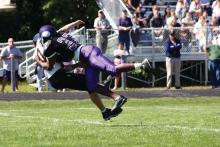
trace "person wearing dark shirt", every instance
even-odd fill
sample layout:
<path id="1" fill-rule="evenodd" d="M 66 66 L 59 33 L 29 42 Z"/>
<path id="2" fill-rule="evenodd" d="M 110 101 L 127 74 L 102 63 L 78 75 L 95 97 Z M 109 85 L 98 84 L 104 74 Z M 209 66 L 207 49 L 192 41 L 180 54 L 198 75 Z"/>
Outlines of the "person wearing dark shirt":
<path id="1" fill-rule="evenodd" d="M 160 14 L 158 9 L 155 9 L 153 12 L 153 16 L 150 21 L 150 27 L 154 28 L 158 28 L 157 29 L 153 29 L 153 35 L 154 39 L 161 39 L 162 35 L 162 30 L 159 28 L 162 28 L 164 23 L 162 18 Z"/>
<path id="2" fill-rule="evenodd" d="M 129 3 L 130 8 L 133 12 L 137 11 L 137 10 L 140 5 L 140 0 L 128 0 L 128 5 Z"/>
<path id="3" fill-rule="evenodd" d="M 127 54 L 129 54 L 130 44 L 130 34 L 129 34 L 131 29 L 133 25 L 131 19 L 129 18 L 126 10 L 123 10 L 122 15 L 119 19 L 118 27 L 119 31 L 119 43 L 123 43 L 121 44 L 125 45 L 125 49 Z"/>
<path id="4" fill-rule="evenodd" d="M 157 11 L 159 12 L 160 10 L 158 6 L 157 5 L 153 5 L 152 7 L 152 11 L 146 18 L 146 26 L 149 27 L 150 26 L 150 22 L 154 15 L 154 12 Z M 160 18 L 161 16 L 161 14 L 159 13 Z"/>
<path id="5" fill-rule="evenodd" d="M 169 37 L 165 42 L 166 60 L 167 79 L 167 89 L 169 89 L 171 88 L 172 80 L 172 73 L 176 74 L 175 75 L 175 85 L 176 89 L 180 89 L 181 88 L 180 83 L 180 72 L 181 62 L 180 55 L 181 57 L 180 50 L 182 47 L 181 42 L 175 37 L 175 33 L 173 32 L 172 31 L 169 35 Z"/>
<path id="6" fill-rule="evenodd" d="M 163 26 L 164 24 L 163 20 L 158 10 L 159 9 L 157 9 L 153 11 L 153 16 L 150 21 L 150 27 L 157 28 L 159 28 Z"/>

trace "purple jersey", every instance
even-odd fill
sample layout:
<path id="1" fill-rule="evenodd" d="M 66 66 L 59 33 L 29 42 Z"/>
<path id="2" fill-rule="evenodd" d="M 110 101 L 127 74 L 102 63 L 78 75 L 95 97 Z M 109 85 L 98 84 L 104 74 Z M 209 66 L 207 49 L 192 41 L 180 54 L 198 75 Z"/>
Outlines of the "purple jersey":
<path id="1" fill-rule="evenodd" d="M 76 50 L 81 44 L 78 43 L 73 37 L 66 33 L 62 33 L 64 34 L 60 34 L 56 37 L 54 37 L 51 41 L 51 43 L 43 54 L 47 57 L 51 57 L 56 56 L 59 63 L 60 62 L 67 62 L 72 60 L 74 56 L 74 53 Z"/>

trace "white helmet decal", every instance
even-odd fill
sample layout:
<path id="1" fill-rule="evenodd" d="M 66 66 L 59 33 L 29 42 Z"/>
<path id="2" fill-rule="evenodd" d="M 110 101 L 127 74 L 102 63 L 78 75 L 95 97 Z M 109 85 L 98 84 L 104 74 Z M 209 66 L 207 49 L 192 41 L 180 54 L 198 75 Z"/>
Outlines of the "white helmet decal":
<path id="1" fill-rule="evenodd" d="M 44 31 L 41 36 L 42 37 L 46 37 L 47 38 L 51 36 L 51 33 L 48 31 Z"/>

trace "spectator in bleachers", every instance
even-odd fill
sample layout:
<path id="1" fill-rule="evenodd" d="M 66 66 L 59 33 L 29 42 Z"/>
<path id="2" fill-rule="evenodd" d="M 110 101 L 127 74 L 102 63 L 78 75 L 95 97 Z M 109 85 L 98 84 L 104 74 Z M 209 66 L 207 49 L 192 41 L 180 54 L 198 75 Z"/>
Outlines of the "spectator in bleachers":
<path id="1" fill-rule="evenodd" d="M 141 11 L 141 9 L 136 10 L 138 11 L 132 16 L 135 16 L 137 19 L 138 23 L 140 27 L 145 27 L 146 25 L 146 20 L 144 14 L 145 16 L 144 12 Z"/>
<path id="2" fill-rule="evenodd" d="M 206 47 L 205 52 L 206 50 L 209 59 L 208 62 L 208 67 L 210 80 L 212 88 L 212 89 L 219 88 L 220 86 L 220 36 L 219 36 L 215 38 L 214 37 L 212 44 Z"/>
<path id="3" fill-rule="evenodd" d="M 12 60 L 11 61 L 12 57 L 14 60 L 13 67 L 14 67 L 15 75 L 15 88 L 17 92 L 18 90 L 18 71 L 19 61 L 22 57 L 22 53 L 21 53 L 20 49 L 16 48 L 14 44 L 14 40 L 13 38 L 9 38 L 8 41 L 8 46 L 2 49 L 0 56 L 0 60 L 4 61 L 3 62 L 3 72 L 2 87 L 1 92 L 4 93 L 4 90 L 7 83 L 7 81 L 11 79 L 11 72 L 12 66 L 11 68 L 12 62 L 11 64 Z"/>
<path id="4" fill-rule="evenodd" d="M 125 47 L 126 54 L 129 54 L 130 44 L 130 32 L 133 25 L 131 19 L 129 18 L 126 10 L 124 10 L 122 11 L 122 15 L 119 19 L 118 27 L 119 31 L 119 43 L 121 43 L 126 46 Z"/>
<path id="5" fill-rule="evenodd" d="M 212 15 L 211 23 L 210 27 L 211 25 L 210 31 L 208 35 L 208 44 L 211 44 L 213 39 L 217 37 L 220 33 L 220 29 L 218 23 L 217 17 L 213 16 Z"/>
<path id="6" fill-rule="evenodd" d="M 171 17 L 171 8 L 168 6 L 167 6 L 164 11 L 164 13 L 163 17 L 164 23 L 166 23 L 168 18 Z"/>
<path id="7" fill-rule="evenodd" d="M 131 34 L 131 39 L 134 47 L 136 47 L 137 46 L 140 39 L 140 27 L 138 19 L 136 16 L 133 16 L 132 19 L 133 27 L 132 25 Z"/>
<path id="8" fill-rule="evenodd" d="M 210 4 L 210 0 L 201 0 L 201 6 L 203 11 L 207 11 L 208 15 L 211 15 L 212 11 Z"/>
<path id="9" fill-rule="evenodd" d="M 213 7 L 212 16 L 213 16 L 217 17 L 218 21 L 218 24 L 220 24 L 220 0 L 216 0 L 216 3 Z"/>
<path id="10" fill-rule="evenodd" d="M 131 10 L 131 12 L 135 13 L 133 12 L 137 12 L 138 8 L 139 10 L 140 4 L 140 0 L 128 0 L 129 10 Z"/>
<path id="11" fill-rule="evenodd" d="M 185 17 L 186 13 L 187 4 L 186 0 L 178 0 L 175 11 L 176 16 L 177 16 L 180 21 Z"/>
<path id="12" fill-rule="evenodd" d="M 154 15 L 154 13 L 157 13 L 154 11 L 158 11 L 158 13 L 160 10 L 157 5 L 153 5 L 152 7 L 152 11 L 146 18 L 146 26 L 149 27 L 150 26 L 150 22 Z M 160 18 L 161 16 L 160 12 L 159 14 Z"/>
<path id="13" fill-rule="evenodd" d="M 202 11 L 201 2 L 200 0 L 193 0 L 190 5 L 189 11 L 192 15 L 193 19 L 197 19 L 198 21 L 198 17 L 201 15 Z"/>
<path id="14" fill-rule="evenodd" d="M 214 0 L 212 3 L 211 7 L 213 11 L 214 8 L 217 4 L 217 0 Z"/>
<path id="15" fill-rule="evenodd" d="M 104 54 L 107 48 L 108 42 L 108 35 L 110 27 L 110 24 L 108 20 L 106 19 L 104 14 L 102 10 L 99 10 L 98 13 L 98 17 L 95 19 L 94 23 L 94 27 L 96 30 L 96 43 L 97 47 L 99 47 L 102 51 Z"/>
<path id="16" fill-rule="evenodd" d="M 205 9 L 202 13 L 203 18 L 204 16 L 205 21 L 207 24 L 207 26 L 210 26 L 211 24 L 211 16 L 209 16 L 207 11 Z"/>
<path id="17" fill-rule="evenodd" d="M 178 19 L 177 16 L 173 16 L 173 18 L 171 22 L 171 26 L 174 27 L 180 27 L 181 26 L 179 22 L 178 23 Z"/>
<path id="18" fill-rule="evenodd" d="M 183 23 L 182 22 L 181 27 L 179 33 L 180 37 L 179 37 L 182 44 L 182 50 L 186 52 L 190 52 L 192 47 L 192 42 L 191 44 L 192 40 L 192 35 L 189 28 L 185 27 L 185 24 Z"/>
<path id="19" fill-rule="evenodd" d="M 169 37 L 165 42 L 166 59 L 166 63 L 167 79 L 167 89 L 169 89 L 171 88 L 172 80 L 172 75 L 174 72 L 175 78 L 175 88 L 177 89 L 181 89 L 180 80 L 180 74 L 181 62 L 180 55 L 181 57 L 180 50 L 182 48 L 181 43 L 175 36 L 176 34 L 173 32 L 172 31 L 169 35 Z"/>
<path id="20" fill-rule="evenodd" d="M 163 37 L 163 41 L 168 40 L 166 39 L 170 37 L 169 36 L 170 32 L 175 32 L 176 38 L 180 39 L 178 38 L 180 38 L 179 31 L 180 31 L 179 28 L 176 28 L 181 26 L 180 23 L 177 22 L 177 18 L 178 19 L 175 15 L 175 13 L 173 16 L 169 18 L 168 23 L 170 23 L 166 25 L 166 28 L 168 29 L 164 30 Z"/>
<path id="21" fill-rule="evenodd" d="M 198 21 L 195 25 L 193 30 L 193 34 L 194 33 L 199 46 L 199 52 L 202 52 L 204 48 L 205 45 L 206 47 L 206 33 L 209 33 L 205 31 L 207 31 L 207 24 L 203 16 L 200 16 Z"/>
<path id="22" fill-rule="evenodd" d="M 162 35 L 162 30 L 161 28 L 163 27 L 164 23 L 163 19 L 160 14 L 158 10 L 159 9 L 155 9 L 153 12 L 153 16 L 150 21 L 150 27 L 152 28 L 156 28 L 154 29 L 153 30 L 153 34 L 155 39 L 161 39 Z"/>
<path id="23" fill-rule="evenodd" d="M 187 12 L 185 18 L 182 19 L 182 25 L 183 23 L 185 27 L 191 27 L 195 24 L 195 20 L 192 19 L 191 13 Z"/>
<path id="24" fill-rule="evenodd" d="M 174 16 L 175 17 L 176 17 L 175 12 L 174 10 L 171 10 L 170 15 L 170 17 L 168 17 L 165 23 L 165 26 L 169 27 L 170 26 Z"/>
<path id="25" fill-rule="evenodd" d="M 217 17 L 213 16 L 211 18 L 211 26 L 219 26 L 218 19 Z"/>

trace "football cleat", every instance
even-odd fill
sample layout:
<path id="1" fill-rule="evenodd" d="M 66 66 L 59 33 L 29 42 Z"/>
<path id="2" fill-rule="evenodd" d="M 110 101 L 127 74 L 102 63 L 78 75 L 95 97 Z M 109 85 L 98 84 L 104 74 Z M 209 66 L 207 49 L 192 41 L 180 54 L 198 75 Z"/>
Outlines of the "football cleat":
<path id="1" fill-rule="evenodd" d="M 119 115 L 123 110 L 123 109 L 119 107 L 115 109 L 113 109 L 111 113 L 112 113 L 112 117 L 115 117 Z"/>
<path id="2" fill-rule="evenodd" d="M 108 108 L 107 107 L 105 112 L 102 112 L 103 119 L 106 121 L 110 120 L 113 116 L 112 117 L 112 113 L 111 109 Z"/>
<path id="3" fill-rule="evenodd" d="M 115 103 L 112 109 L 112 112 L 118 109 L 119 108 L 120 108 L 127 102 L 127 98 L 123 96 L 120 96 L 115 102 Z"/>

